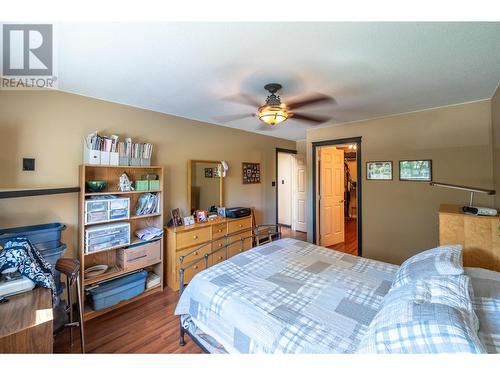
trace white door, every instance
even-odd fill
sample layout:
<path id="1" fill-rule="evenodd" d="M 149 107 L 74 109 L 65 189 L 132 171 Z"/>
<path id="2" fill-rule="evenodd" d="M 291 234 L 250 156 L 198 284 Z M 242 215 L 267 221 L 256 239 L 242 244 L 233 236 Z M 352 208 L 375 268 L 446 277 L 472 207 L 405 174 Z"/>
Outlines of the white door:
<path id="1" fill-rule="evenodd" d="M 306 170 L 305 155 L 295 155 L 294 190 L 293 214 L 294 222 L 293 229 L 298 231 L 307 232 L 306 213 Z"/>
<path id="2" fill-rule="evenodd" d="M 320 246 L 330 246 L 339 243 L 344 242 L 345 235 L 344 226 L 344 151 L 336 149 L 335 147 L 322 147 L 320 150 L 320 204 Z"/>
<path id="3" fill-rule="evenodd" d="M 278 223 L 290 226 L 292 225 L 292 158 L 291 154 L 279 152 L 278 155 L 278 179 L 277 183 L 278 195 Z"/>

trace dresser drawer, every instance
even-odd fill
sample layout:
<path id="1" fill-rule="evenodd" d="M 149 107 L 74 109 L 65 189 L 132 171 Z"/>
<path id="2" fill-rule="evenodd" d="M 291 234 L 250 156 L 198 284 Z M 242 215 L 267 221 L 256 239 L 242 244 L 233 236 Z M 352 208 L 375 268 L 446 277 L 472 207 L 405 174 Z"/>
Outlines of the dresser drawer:
<path id="1" fill-rule="evenodd" d="M 210 262 L 210 266 L 216 265 L 217 264 L 225 260 L 226 260 L 225 250 L 222 250 L 212 255 L 211 256 Z"/>
<path id="2" fill-rule="evenodd" d="M 252 248 L 252 243 L 253 239 L 251 238 L 247 238 L 243 241 L 243 245 L 242 246 L 242 242 L 237 240 L 242 238 L 249 237 L 252 235 L 252 231 L 247 231 L 249 232 L 244 232 L 240 234 L 229 237 L 229 242 L 227 243 L 232 243 L 236 241 L 238 241 L 238 242 L 235 243 L 229 246 L 228 247 L 228 258 L 250 249 Z"/>
<path id="3" fill-rule="evenodd" d="M 188 247 L 192 247 L 197 244 L 201 244 L 210 240 L 211 230 L 209 226 L 204 228 L 197 229 L 189 231 L 177 233 L 177 249 L 182 249 Z"/>
<path id="4" fill-rule="evenodd" d="M 247 217 L 245 218 L 236 220 L 228 222 L 228 233 L 230 234 L 233 232 L 235 232 L 252 227 L 252 221 L 251 217 Z"/>
<path id="5" fill-rule="evenodd" d="M 212 243 L 212 251 L 218 249 L 223 248 L 226 242 L 225 238 L 222 238 Z"/>
<path id="6" fill-rule="evenodd" d="M 212 225 L 212 239 L 214 239 L 222 237 L 226 234 L 227 234 L 227 223 L 225 222 L 223 223 L 221 223 Z"/>
<path id="7" fill-rule="evenodd" d="M 184 250 L 177 252 L 176 257 L 176 280 L 179 281 L 179 276 L 180 262 L 179 257 L 183 255 L 186 257 L 183 260 L 183 266 L 185 269 L 184 276 L 184 283 L 188 283 L 197 273 L 205 269 L 204 254 L 209 253 L 211 249 L 210 245 L 207 245 L 187 256 L 185 255 L 197 248 L 195 247 Z M 186 267 L 192 263 L 200 259 L 204 259 L 191 267 L 187 268 Z M 209 267 L 211 260 L 209 257 Z"/>

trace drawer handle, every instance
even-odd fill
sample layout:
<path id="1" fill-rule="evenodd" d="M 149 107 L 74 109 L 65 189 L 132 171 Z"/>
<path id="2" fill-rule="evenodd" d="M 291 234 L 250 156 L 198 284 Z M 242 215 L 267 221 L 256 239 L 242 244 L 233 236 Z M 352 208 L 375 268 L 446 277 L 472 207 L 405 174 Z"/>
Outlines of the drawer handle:
<path id="1" fill-rule="evenodd" d="M 242 228 L 244 226 L 241 224 L 239 224 L 239 227 Z"/>
<path id="2" fill-rule="evenodd" d="M 219 229 L 218 231 L 219 233 L 222 232 L 222 229 Z"/>
<path id="3" fill-rule="evenodd" d="M 147 254 L 141 256 L 131 259 L 129 260 L 131 261 L 135 261 L 139 259 L 141 259 L 147 257 Z"/>
<path id="4" fill-rule="evenodd" d="M 219 242 L 218 247 L 222 247 L 222 243 L 220 243 Z"/>
<path id="5" fill-rule="evenodd" d="M 192 268 L 197 269 L 198 269 L 198 266 L 197 265 Z"/>
<path id="6" fill-rule="evenodd" d="M 193 236 L 194 239 L 198 239 L 198 236 L 196 235 Z"/>
<path id="7" fill-rule="evenodd" d="M 221 260 L 224 258 L 221 256 L 220 255 L 218 259 Z"/>
<path id="8" fill-rule="evenodd" d="M 194 255 L 198 255 L 198 254 L 197 250 L 195 253 L 194 251 Z"/>

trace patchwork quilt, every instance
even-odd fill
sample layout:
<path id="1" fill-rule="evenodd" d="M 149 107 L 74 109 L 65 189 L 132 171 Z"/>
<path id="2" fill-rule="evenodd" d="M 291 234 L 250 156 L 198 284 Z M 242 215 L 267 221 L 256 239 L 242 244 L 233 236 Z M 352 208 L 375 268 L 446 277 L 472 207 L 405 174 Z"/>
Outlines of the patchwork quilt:
<path id="1" fill-rule="evenodd" d="M 389 290 L 398 266 L 349 255 L 302 241 L 287 238 L 263 245 L 233 257 L 196 275 L 184 291 L 174 312 L 181 316 L 185 325 L 192 321 L 206 333 L 212 336 L 230 353 L 350 353 L 355 351 L 369 324 L 380 308 L 385 295 Z"/>

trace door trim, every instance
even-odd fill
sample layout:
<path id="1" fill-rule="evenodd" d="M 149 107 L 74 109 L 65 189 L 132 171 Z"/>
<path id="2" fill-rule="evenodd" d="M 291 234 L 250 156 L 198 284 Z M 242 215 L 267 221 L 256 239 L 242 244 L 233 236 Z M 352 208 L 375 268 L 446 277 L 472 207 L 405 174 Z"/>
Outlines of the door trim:
<path id="1" fill-rule="evenodd" d="M 361 149 L 362 137 L 353 137 L 349 138 L 345 138 L 325 141 L 312 142 L 312 197 L 313 213 L 312 217 L 313 229 L 313 243 L 317 244 L 317 228 L 316 215 L 317 217 L 316 200 L 317 196 L 316 192 L 317 188 L 316 183 L 317 174 L 316 165 L 317 160 L 316 156 L 318 147 L 325 146 L 339 145 L 351 143 L 355 143 L 357 146 L 356 154 L 357 172 L 356 192 L 357 204 L 357 230 L 358 256 L 362 256 L 362 174 Z"/>
<path id="2" fill-rule="evenodd" d="M 278 171 L 278 153 L 280 153 L 297 154 L 297 150 L 286 149 L 282 148 L 276 148 L 275 157 L 275 213 L 276 211 L 275 219 L 275 223 L 278 224 Z M 283 225 L 283 226 L 288 227 L 287 225 Z"/>

